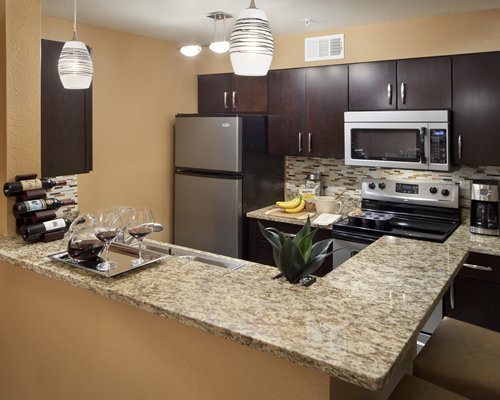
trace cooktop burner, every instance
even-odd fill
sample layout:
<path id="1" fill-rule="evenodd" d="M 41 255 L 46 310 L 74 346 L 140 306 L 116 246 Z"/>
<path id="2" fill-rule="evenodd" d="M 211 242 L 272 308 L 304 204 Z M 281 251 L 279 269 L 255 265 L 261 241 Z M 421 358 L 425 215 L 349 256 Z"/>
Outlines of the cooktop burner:
<path id="1" fill-rule="evenodd" d="M 458 186 L 451 184 L 421 183 L 400 183 L 395 181 L 370 179 L 362 181 L 362 214 L 355 216 L 349 216 L 333 225 L 332 234 L 334 238 L 362 242 L 372 242 L 383 235 L 387 235 L 439 242 L 444 242 L 460 224 L 458 201 Z"/>

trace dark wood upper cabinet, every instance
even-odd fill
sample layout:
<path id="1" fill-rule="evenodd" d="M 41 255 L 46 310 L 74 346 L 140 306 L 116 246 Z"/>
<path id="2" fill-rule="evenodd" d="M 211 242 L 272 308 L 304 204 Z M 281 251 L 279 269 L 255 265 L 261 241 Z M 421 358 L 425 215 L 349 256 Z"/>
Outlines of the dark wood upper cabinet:
<path id="1" fill-rule="evenodd" d="M 287 155 L 304 155 L 303 146 L 303 139 L 305 119 L 304 107 L 305 101 L 305 69 L 292 69 L 288 70 L 277 70 L 269 71 L 268 76 L 268 121 L 269 143 L 269 152 L 272 154 Z"/>
<path id="2" fill-rule="evenodd" d="M 451 109 L 451 57 L 433 57 L 426 58 L 353 64 L 349 66 L 349 110 L 361 111 L 405 109 L 411 110 L 426 109 Z"/>
<path id="3" fill-rule="evenodd" d="M 451 105 L 452 91 L 451 87 L 452 83 L 452 74 L 451 57 L 433 57 L 429 58 L 411 59 L 397 61 L 397 76 L 398 80 L 397 95 L 397 105 L 398 109 L 408 109 L 413 110 L 424 109 L 428 110 L 435 109 L 451 109 Z"/>
<path id="4" fill-rule="evenodd" d="M 53 176 L 86 173 L 92 170 L 92 85 L 89 89 L 81 90 L 72 90 L 64 89 L 58 74 L 58 60 L 64 43 L 50 40 L 42 40 L 41 47 L 41 171 L 43 176 Z"/>
<path id="5" fill-rule="evenodd" d="M 268 105 L 270 152 L 274 154 L 319 157 L 331 157 L 342 158 L 344 150 L 343 145 L 344 130 L 343 125 L 343 114 L 347 109 L 348 82 L 347 75 L 347 65 L 332 66 L 270 71 L 268 75 Z"/>
<path id="6" fill-rule="evenodd" d="M 370 110 L 391 110 L 396 108 L 397 101 L 396 98 L 396 61 L 384 61 L 382 62 L 374 62 L 354 64 L 349 65 L 349 109 L 357 111 Z"/>
<path id="7" fill-rule="evenodd" d="M 310 156 L 344 158 L 344 112 L 348 110 L 348 67 L 344 65 L 335 66 L 308 68 L 306 72 L 306 98 L 307 144 L 306 149 Z"/>
<path id="8" fill-rule="evenodd" d="M 500 52 L 494 52 L 453 56 L 453 105 L 454 147 L 453 151 L 455 164 L 490 165 L 500 165 L 500 136 L 497 131 L 500 124 L 500 115 L 499 111 L 500 99 Z"/>
<path id="9" fill-rule="evenodd" d="M 254 77 L 240 76 L 233 74 L 215 74 L 211 75 L 200 75 L 198 78 L 198 113 L 263 113 L 267 112 L 267 77 Z"/>

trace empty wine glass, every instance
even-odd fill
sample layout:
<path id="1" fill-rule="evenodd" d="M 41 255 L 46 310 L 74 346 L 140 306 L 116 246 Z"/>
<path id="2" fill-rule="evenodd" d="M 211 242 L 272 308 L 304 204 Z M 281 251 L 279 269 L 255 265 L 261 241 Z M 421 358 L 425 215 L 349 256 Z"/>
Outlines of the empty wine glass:
<path id="1" fill-rule="evenodd" d="M 134 264 L 139 264 L 143 263 L 142 252 L 142 242 L 147 236 L 153 232 L 153 227 L 154 221 L 152 213 L 150 209 L 146 208 L 138 208 L 132 211 L 131 211 L 129 215 L 128 232 L 130 235 L 139 241 L 138 259 L 134 260 Z"/>
<path id="2" fill-rule="evenodd" d="M 119 233 L 121 226 L 120 220 L 116 214 L 116 213 L 110 210 L 100 210 L 97 215 L 96 219 L 96 223 L 94 228 L 95 236 L 105 244 L 105 253 L 106 261 L 99 263 L 95 268 L 100 271 L 108 271 L 118 266 L 110 261 L 109 250 L 109 246 Z"/>

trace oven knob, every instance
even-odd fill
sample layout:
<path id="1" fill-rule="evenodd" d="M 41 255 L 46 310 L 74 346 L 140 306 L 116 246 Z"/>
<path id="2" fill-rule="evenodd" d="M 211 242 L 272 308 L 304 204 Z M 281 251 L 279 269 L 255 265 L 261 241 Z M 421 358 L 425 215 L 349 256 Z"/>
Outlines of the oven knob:
<path id="1" fill-rule="evenodd" d="M 383 190 L 384 188 L 385 190 L 386 184 L 382 182 L 380 183 L 379 183 L 378 187 Z"/>
<path id="2" fill-rule="evenodd" d="M 444 196 L 448 196 L 450 193 L 448 189 L 443 189 L 441 192 L 442 195 Z"/>
<path id="3" fill-rule="evenodd" d="M 372 183 L 369 183 L 368 187 L 372 190 L 374 190 L 376 186 L 375 183 L 371 182 Z"/>
<path id="4" fill-rule="evenodd" d="M 432 187 L 428 190 L 430 190 L 430 193 L 435 194 L 437 193 L 437 189 L 436 187 Z"/>

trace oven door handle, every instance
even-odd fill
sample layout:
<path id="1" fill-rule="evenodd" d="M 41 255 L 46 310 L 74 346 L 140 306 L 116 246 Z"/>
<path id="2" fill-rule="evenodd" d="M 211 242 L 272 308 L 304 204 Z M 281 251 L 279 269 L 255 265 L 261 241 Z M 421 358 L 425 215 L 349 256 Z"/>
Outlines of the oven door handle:
<path id="1" fill-rule="evenodd" d="M 428 130 L 424 127 L 421 127 L 419 131 L 419 137 L 420 137 L 419 141 L 419 145 L 420 161 L 423 164 L 427 162 L 426 148 L 425 143 L 426 130 Z"/>

